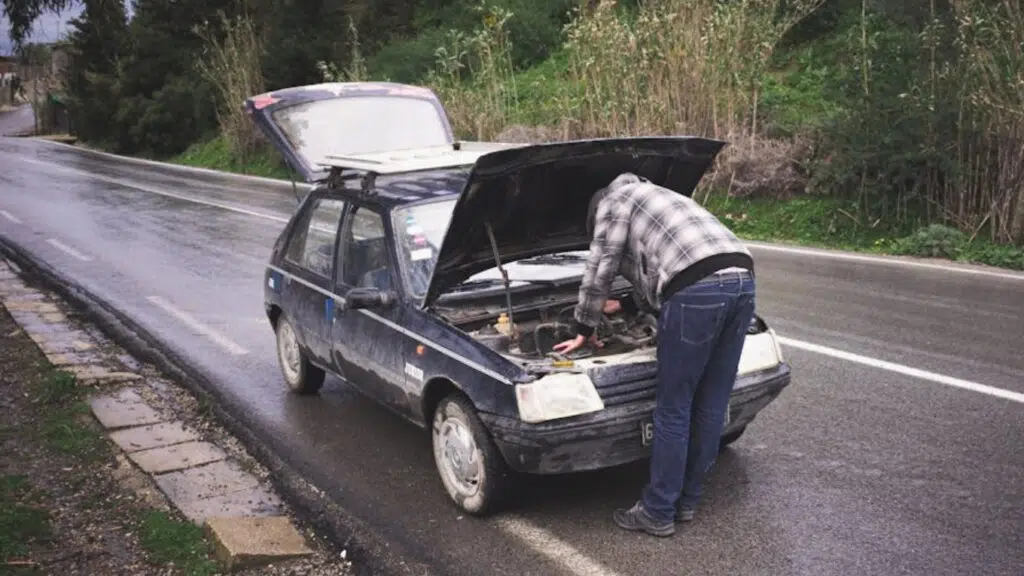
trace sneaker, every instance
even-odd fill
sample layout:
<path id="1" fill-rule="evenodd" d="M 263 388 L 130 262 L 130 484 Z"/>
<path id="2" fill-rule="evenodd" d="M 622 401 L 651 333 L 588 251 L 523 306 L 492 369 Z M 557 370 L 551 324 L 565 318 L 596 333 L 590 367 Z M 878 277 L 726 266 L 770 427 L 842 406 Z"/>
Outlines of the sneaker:
<path id="1" fill-rule="evenodd" d="M 686 507 L 681 507 L 677 509 L 675 517 L 675 521 L 681 523 L 685 522 L 689 522 L 693 520 L 695 516 L 695 509 Z"/>
<path id="2" fill-rule="evenodd" d="M 673 535 L 675 531 L 675 527 L 674 522 L 670 521 L 663 524 L 659 523 L 651 517 L 643 507 L 642 502 L 638 501 L 633 507 L 627 510 L 620 509 L 615 510 L 613 517 L 614 522 L 622 529 L 632 531 L 641 531 L 654 536 L 663 537 L 667 537 Z"/>

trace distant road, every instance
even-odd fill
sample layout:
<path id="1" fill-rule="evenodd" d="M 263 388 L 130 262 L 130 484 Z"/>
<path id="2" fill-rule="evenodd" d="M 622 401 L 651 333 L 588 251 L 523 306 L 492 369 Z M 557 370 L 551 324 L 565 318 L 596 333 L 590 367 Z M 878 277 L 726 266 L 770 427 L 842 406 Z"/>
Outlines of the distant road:
<path id="1" fill-rule="evenodd" d="M 262 310 L 262 273 L 271 245 L 297 202 L 285 186 L 114 159 L 36 140 L 0 138 L 0 239 L 59 269 L 67 280 L 96 294 L 156 336 L 165 347 L 209 376 L 233 414 L 260 432 L 261 439 L 329 495 L 383 532 L 397 546 L 448 575 L 641 575 L 1023 574 L 1024 566 L 1024 274 L 963 272 L 954 266 L 913 266 L 887 260 L 756 245 L 759 312 L 778 330 L 795 374 L 793 384 L 719 460 L 697 521 L 666 541 L 622 533 L 611 523 L 612 508 L 632 504 L 647 476 L 643 466 L 538 481 L 517 510 L 484 521 L 462 516 L 449 503 L 433 468 L 429 438 L 332 380 L 319 397 L 299 398 L 287 393 L 279 375 L 272 332 Z"/>
<path id="2" fill-rule="evenodd" d="M 26 104 L 12 110 L 0 112 L 0 136 L 15 136 L 30 132 L 35 128 L 35 123 L 34 116 L 31 105 Z"/>

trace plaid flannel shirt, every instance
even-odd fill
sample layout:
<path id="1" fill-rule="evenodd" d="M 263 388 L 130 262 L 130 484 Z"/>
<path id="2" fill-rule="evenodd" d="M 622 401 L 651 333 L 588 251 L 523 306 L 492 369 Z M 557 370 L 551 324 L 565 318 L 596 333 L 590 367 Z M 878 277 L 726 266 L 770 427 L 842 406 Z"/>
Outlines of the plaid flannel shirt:
<path id="1" fill-rule="evenodd" d="M 614 179 L 596 211 L 593 237 L 586 262 L 575 315 L 577 333 L 589 336 L 601 319 L 603 305 L 608 297 L 615 277 L 620 274 L 630 282 L 640 299 L 638 303 L 660 310 L 660 294 L 663 287 L 673 276 L 695 263 L 714 255 L 730 253 L 751 254 L 738 238 L 715 217 L 691 198 L 641 179 L 627 172 Z"/>

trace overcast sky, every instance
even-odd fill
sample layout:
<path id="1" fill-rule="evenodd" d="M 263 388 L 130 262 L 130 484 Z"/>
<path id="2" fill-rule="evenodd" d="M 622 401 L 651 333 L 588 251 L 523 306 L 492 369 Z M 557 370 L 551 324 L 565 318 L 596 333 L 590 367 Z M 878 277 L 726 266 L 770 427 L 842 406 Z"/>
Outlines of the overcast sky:
<path id="1" fill-rule="evenodd" d="M 82 9 L 82 5 L 76 2 L 74 6 L 59 14 L 45 13 L 37 21 L 27 41 L 32 42 L 52 42 L 60 39 L 70 31 L 69 21 L 79 15 Z M 13 50 L 9 35 L 9 23 L 4 15 L 0 15 L 0 55 L 11 55 Z"/>

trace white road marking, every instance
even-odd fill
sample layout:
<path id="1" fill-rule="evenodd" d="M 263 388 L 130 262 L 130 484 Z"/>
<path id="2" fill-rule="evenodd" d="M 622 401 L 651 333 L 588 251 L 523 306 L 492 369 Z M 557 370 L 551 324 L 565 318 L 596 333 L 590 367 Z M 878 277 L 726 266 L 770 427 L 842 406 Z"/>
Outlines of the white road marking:
<path id="1" fill-rule="evenodd" d="M 496 518 L 496 523 L 502 530 L 518 539 L 532 550 L 548 558 L 569 573 L 579 576 L 619 576 L 617 573 L 585 555 L 569 544 L 561 540 L 557 536 L 542 528 L 524 519 L 509 517 Z"/>
<path id="2" fill-rule="evenodd" d="M 946 264 L 923 262 L 835 251 L 785 246 L 749 241 L 745 241 L 747 245 L 755 249 L 784 253 L 859 262 L 909 267 L 956 273 L 969 274 L 1011 280 L 1024 281 L 1024 273 L 1002 272 L 979 267 L 957 266 Z"/>
<path id="3" fill-rule="evenodd" d="M 17 224 L 21 224 L 22 221 L 9 212 L 4 210 L 0 210 L 0 216 L 2 216 L 11 222 Z"/>
<path id="4" fill-rule="evenodd" d="M 56 248 L 77 259 L 87 262 L 92 260 L 92 258 L 63 243 L 58 240 L 52 238 L 47 240 L 48 243 Z"/>
<path id="5" fill-rule="evenodd" d="M 781 336 L 778 337 L 779 342 L 784 345 L 828 356 L 871 367 L 889 371 L 939 384 L 1005 399 L 1019 403 L 1024 403 L 1024 394 L 1004 389 L 899 364 L 856 354 L 820 345 Z"/>
<path id="6" fill-rule="evenodd" d="M 184 323 L 198 333 L 205 336 L 232 354 L 237 355 L 243 355 L 249 353 L 246 349 L 202 323 L 189 314 L 175 307 L 163 299 L 157 296 L 149 296 L 147 300 Z"/>

